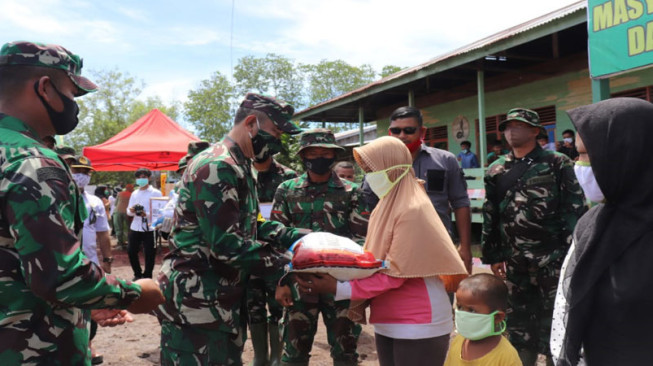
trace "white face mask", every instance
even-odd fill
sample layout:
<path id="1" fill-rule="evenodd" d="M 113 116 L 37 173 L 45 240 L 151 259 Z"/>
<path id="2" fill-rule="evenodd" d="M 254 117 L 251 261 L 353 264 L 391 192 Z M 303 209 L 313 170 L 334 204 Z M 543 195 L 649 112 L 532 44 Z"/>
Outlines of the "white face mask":
<path id="1" fill-rule="evenodd" d="M 394 166 L 393 166 L 384 170 L 372 172 L 367 174 L 365 178 L 373 192 L 380 198 L 382 198 L 407 174 L 410 169 L 412 165 L 408 164 L 403 164 Z M 403 168 L 406 170 L 393 182 L 391 182 L 387 175 L 387 171 L 399 168 Z"/>
<path id="2" fill-rule="evenodd" d="M 79 188 L 84 188 L 89 183 L 91 178 L 89 175 L 81 173 L 73 173 L 72 176 L 76 183 Z"/>
<path id="3" fill-rule="evenodd" d="M 606 200 L 595 178 L 591 165 L 586 162 L 582 162 L 578 161 L 574 166 L 574 170 L 578 181 L 585 194 L 588 199 L 594 202 L 600 203 Z"/>

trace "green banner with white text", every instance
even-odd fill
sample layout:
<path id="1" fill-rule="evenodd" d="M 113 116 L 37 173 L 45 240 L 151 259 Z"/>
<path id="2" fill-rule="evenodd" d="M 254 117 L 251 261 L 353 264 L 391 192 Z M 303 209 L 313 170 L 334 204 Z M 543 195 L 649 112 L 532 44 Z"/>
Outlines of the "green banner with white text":
<path id="1" fill-rule="evenodd" d="M 653 65 L 653 0 L 588 0 L 588 21 L 590 74 L 592 78 L 602 78 L 629 70 Z"/>

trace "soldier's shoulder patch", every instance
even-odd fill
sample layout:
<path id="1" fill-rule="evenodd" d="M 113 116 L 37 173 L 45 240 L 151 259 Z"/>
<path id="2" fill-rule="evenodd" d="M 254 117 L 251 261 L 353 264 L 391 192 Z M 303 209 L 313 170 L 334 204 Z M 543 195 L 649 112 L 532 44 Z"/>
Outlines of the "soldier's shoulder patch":
<path id="1" fill-rule="evenodd" d="M 67 173 L 62 169 L 58 167 L 41 167 L 36 170 L 37 178 L 39 182 L 43 182 L 49 180 L 59 180 L 65 182 L 69 180 Z"/>

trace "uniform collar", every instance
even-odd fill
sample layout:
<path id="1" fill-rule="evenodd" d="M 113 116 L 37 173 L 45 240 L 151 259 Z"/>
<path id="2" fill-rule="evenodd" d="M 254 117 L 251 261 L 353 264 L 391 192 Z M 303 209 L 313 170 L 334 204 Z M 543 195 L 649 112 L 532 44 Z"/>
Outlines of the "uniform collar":
<path id="1" fill-rule="evenodd" d="M 524 157 L 519 159 L 515 158 L 514 153 L 512 150 L 507 154 L 506 155 L 505 161 L 508 162 L 514 162 L 524 160 L 533 160 L 537 157 L 544 151 L 539 145 L 540 144 L 536 144 L 536 145 L 533 150 L 532 150 L 525 156 Z"/>
<path id="2" fill-rule="evenodd" d="M 0 127 L 15 131 L 27 136 L 35 140 L 40 142 L 41 140 L 35 130 L 19 119 L 5 114 L 0 113 Z"/>
<path id="3" fill-rule="evenodd" d="M 228 149 L 231 155 L 237 164 L 242 165 L 246 165 L 249 160 L 244 155 L 241 149 L 235 141 L 231 137 L 227 136 L 223 139 L 223 143 Z"/>

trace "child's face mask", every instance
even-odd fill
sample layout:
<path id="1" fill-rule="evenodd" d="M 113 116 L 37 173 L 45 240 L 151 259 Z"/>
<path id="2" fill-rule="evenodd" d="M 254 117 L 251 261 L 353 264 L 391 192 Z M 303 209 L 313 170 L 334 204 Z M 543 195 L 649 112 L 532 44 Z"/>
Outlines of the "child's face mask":
<path id="1" fill-rule="evenodd" d="M 591 165 L 587 162 L 577 161 L 574 166 L 574 170 L 578 181 L 587 198 L 591 201 L 601 203 L 605 201 L 605 198 L 597 182 L 592 169 Z"/>
<path id="2" fill-rule="evenodd" d="M 506 324 L 505 320 L 500 323 L 499 330 L 496 330 L 495 323 L 495 316 L 498 312 L 498 311 L 488 314 L 473 313 L 459 310 L 455 310 L 455 323 L 457 332 L 463 337 L 470 340 L 480 340 L 492 336 L 502 334 L 506 328 Z"/>

